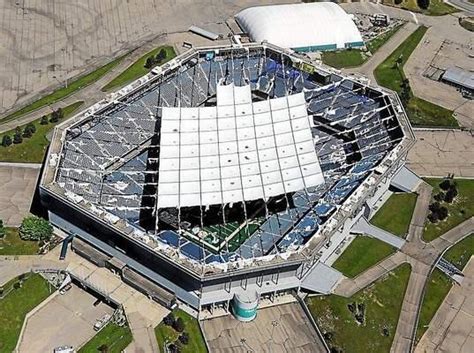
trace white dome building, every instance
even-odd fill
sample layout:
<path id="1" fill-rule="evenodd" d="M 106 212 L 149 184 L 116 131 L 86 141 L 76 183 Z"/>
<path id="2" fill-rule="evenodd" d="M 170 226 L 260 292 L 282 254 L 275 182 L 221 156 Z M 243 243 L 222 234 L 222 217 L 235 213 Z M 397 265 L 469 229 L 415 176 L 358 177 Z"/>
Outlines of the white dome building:
<path id="1" fill-rule="evenodd" d="M 330 2 L 320 2 L 318 3 L 310 3 L 279 5 L 260 6 L 244 9 L 235 16 L 237 22 L 244 32 L 248 34 L 251 40 L 255 42 L 261 42 L 265 40 L 280 47 L 289 48 L 301 52 L 322 51 L 364 46 L 364 42 L 358 29 L 349 15 L 337 4 Z"/>

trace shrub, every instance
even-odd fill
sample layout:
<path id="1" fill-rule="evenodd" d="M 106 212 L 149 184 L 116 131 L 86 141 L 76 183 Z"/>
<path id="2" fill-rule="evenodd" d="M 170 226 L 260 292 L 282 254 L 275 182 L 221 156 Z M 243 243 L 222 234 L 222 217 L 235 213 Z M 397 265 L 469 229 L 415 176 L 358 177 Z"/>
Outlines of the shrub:
<path id="1" fill-rule="evenodd" d="M 179 342 L 180 342 L 184 345 L 187 345 L 189 342 L 189 334 L 187 332 L 183 332 L 178 338 Z"/>
<path id="2" fill-rule="evenodd" d="M 6 230 L 5 228 L 2 220 L 0 220 L 0 238 L 4 238 L 6 234 Z"/>
<path id="3" fill-rule="evenodd" d="M 23 137 L 28 138 L 30 138 L 33 134 L 32 129 L 27 126 L 26 126 L 23 132 Z"/>
<path id="4" fill-rule="evenodd" d="M 438 215 L 439 220 L 443 220 L 447 218 L 448 216 L 448 209 L 446 207 L 442 206 L 442 208 L 441 206 L 437 213 Z"/>
<path id="5" fill-rule="evenodd" d="M 444 179 L 439 185 L 439 186 L 442 190 L 446 191 L 451 187 L 451 183 L 449 179 Z"/>
<path id="6" fill-rule="evenodd" d="M 107 344 L 103 344 L 98 347 L 99 352 L 104 353 L 105 353 L 109 352 L 109 348 Z"/>
<path id="7" fill-rule="evenodd" d="M 182 318 L 178 318 L 174 323 L 173 328 L 178 332 L 183 332 L 185 328 L 185 326 L 184 322 Z"/>
<path id="8" fill-rule="evenodd" d="M 41 118 L 40 123 L 42 125 L 47 125 L 48 123 L 48 117 L 45 115 L 44 114 Z"/>
<path id="9" fill-rule="evenodd" d="M 439 202 L 435 202 L 429 205 L 429 210 L 434 213 L 438 211 L 439 210 L 441 206 Z"/>
<path id="10" fill-rule="evenodd" d="M 155 62 L 154 58 L 152 57 L 148 57 L 146 60 L 144 67 L 148 69 L 150 69 L 154 66 Z"/>
<path id="11" fill-rule="evenodd" d="M 49 241 L 53 233 L 53 229 L 51 225 L 48 221 L 41 218 L 35 216 L 27 217 L 23 220 L 19 230 L 20 238 L 26 240 L 41 241 L 39 240 Z"/>
<path id="12" fill-rule="evenodd" d="M 23 142 L 23 138 L 22 135 L 21 130 L 19 131 L 17 130 L 14 135 L 13 139 L 13 143 L 16 144 L 21 144 Z"/>
<path id="13" fill-rule="evenodd" d="M 31 122 L 27 124 L 26 127 L 27 128 L 33 133 L 37 132 L 36 131 L 36 125 L 35 127 L 34 123 L 31 123 Z"/>
<path id="14" fill-rule="evenodd" d="M 436 223 L 439 219 L 438 214 L 436 213 L 430 213 L 428 216 L 428 220 L 432 223 Z"/>
<path id="15" fill-rule="evenodd" d="M 445 193 L 441 192 L 440 192 L 434 196 L 434 198 L 436 201 L 441 202 L 445 200 Z"/>
<path id="16" fill-rule="evenodd" d="M 417 0 L 417 4 L 420 8 L 425 10 L 429 8 L 430 2 L 430 0 Z"/>
<path id="17" fill-rule="evenodd" d="M 458 193 L 455 187 L 453 187 L 449 189 L 444 196 L 444 201 L 448 203 L 452 203 L 454 199 L 458 194 Z"/>
<path id="18" fill-rule="evenodd" d="M 167 54 L 166 56 L 166 51 L 163 47 L 157 54 L 156 57 L 156 61 L 157 63 L 161 63 L 164 59 L 165 61 Z"/>
<path id="19" fill-rule="evenodd" d="M 164 324 L 168 326 L 173 326 L 175 322 L 175 318 L 172 312 L 170 312 L 163 320 Z"/>
<path id="20" fill-rule="evenodd" d="M 10 136 L 11 135 L 4 135 L 2 139 L 2 145 L 3 147 L 7 147 L 11 145 L 12 144 L 12 140 Z"/>

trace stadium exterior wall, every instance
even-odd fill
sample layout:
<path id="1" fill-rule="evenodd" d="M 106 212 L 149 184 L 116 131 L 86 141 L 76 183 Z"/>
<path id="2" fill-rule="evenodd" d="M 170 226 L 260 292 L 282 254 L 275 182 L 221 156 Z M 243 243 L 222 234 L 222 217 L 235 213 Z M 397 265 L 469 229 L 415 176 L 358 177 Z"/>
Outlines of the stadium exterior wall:
<path id="1" fill-rule="evenodd" d="M 262 269 L 256 271 L 231 273 L 224 277 L 207 279 L 194 276 L 187 272 L 176 264 L 167 261 L 158 254 L 107 226 L 98 220 L 83 214 L 81 210 L 72 206 L 40 187 L 40 196 L 43 206 L 49 210 L 49 218 L 52 224 L 69 234 L 73 234 L 94 247 L 111 257 L 116 257 L 133 269 L 160 286 L 173 293 L 181 301 L 199 310 L 201 305 L 200 297 L 205 293 L 213 293 L 213 302 L 225 301 L 232 297 L 234 291 L 252 286 L 261 288 L 260 294 L 265 294 L 264 284 L 270 282 L 275 285 L 271 288 L 288 289 L 288 283 L 299 283 L 302 276 L 302 262 L 284 264 L 279 266 Z M 293 279 L 279 287 L 278 282 L 289 278 Z M 299 286 L 290 285 L 291 288 L 298 288 Z"/>

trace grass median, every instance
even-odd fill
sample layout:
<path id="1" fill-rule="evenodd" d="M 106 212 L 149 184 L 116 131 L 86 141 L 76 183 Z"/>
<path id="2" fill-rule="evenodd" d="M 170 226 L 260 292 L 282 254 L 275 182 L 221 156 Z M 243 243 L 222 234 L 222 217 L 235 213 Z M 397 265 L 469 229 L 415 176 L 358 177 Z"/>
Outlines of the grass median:
<path id="1" fill-rule="evenodd" d="M 436 238 L 473 216 L 474 216 L 474 180 L 468 179 L 454 179 L 458 190 L 458 194 L 452 203 L 442 203 L 448 210 L 448 217 L 444 220 L 433 223 L 426 221 L 425 227 L 423 235 L 423 239 L 428 242 Z M 428 178 L 424 180 L 433 187 L 432 197 L 441 191 L 439 185 L 444 179 L 435 178 Z"/>
<path id="2" fill-rule="evenodd" d="M 18 228 L 5 227 L 6 233 L 4 238 L 0 238 L 0 255 L 37 255 L 39 248 L 39 244 L 35 241 L 26 241 L 21 239 L 19 235 Z"/>
<path id="3" fill-rule="evenodd" d="M 39 274 L 27 274 L 20 287 L 18 287 L 19 278 L 14 279 L 3 286 L 3 292 L 4 298 L 0 300 L 0 353 L 9 353 L 13 351 L 17 343 L 23 323 L 27 314 L 44 300 L 51 294 L 50 287 L 46 280 L 42 278 Z"/>
<path id="4" fill-rule="evenodd" d="M 430 126 L 457 127 L 459 126 L 453 115 L 453 111 L 439 106 L 422 99 L 414 96 L 410 88 L 403 89 L 405 83 L 407 79 L 404 73 L 403 68 L 412 53 L 416 48 L 429 28 L 421 26 L 402 43 L 374 70 L 374 75 L 379 85 L 386 87 L 397 92 L 401 98 L 408 116 L 412 124 L 419 126 Z"/>
<path id="5" fill-rule="evenodd" d="M 89 341 L 85 345 L 79 349 L 78 353 L 95 353 L 100 352 L 115 353 L 119 353 L 125 350 L 133 340 L 132 334 L 130 328 L 127 326 L 119 326 L 111 321 L 102 329 Z"/>
<path id="6" fill-rule="evenodd" d="M 421 9 L 418 5 L 417 0 L 404 0 L 398 3 L 393 0 L 384 0 L 383 3 L 389 5 L 402 8 L 403 9 L 414 12 L 422 13 L 429 16 L 441 16 L 457 12 L 461 11 L 460 10 L 446 3 L 442 0 L 430 0 L 429 5 L 427 9 Z"/>
<path id="7" fill-rule="evenodd" d="M 389 353 L 397 326 L 402 304 L 411 270 L 408 263 L 400 266 L 370 286 L 360 291 L 351 297 L 347 298 L 334 295 L 312 297 L 307 300 L 308 306 L 312 315 L 318 324 L 332 352 L 371 353 Z"/>
<path id="8" fill-rule="evenodd" d="M 452 287 L 453 283 L 446 275 L 436 268 L 429 277 L 426 288 L 420 312 L 416 335 L 417 340 L 421 339 L 421 338 L 428 328 L 431 321 L 442 303 Z M 456 266 L 459 270 L 463 270 L 468 261 L 474 254 L 474 234 L 473 233 L 455 245 L 442 256 Z"/>
<path id="9" fill-rule="evenodd" d="M 146 60 L 150 57 L 154 57 L 163 49 L 165 50 L 166 56 L 159 64 L 163 64 L 176 56 L 174 49 L 170 46 L 161 46 L 144 55 L 132 64 L 124 71 L 102 88 L 102 91 L 111 91 L 126 85 L 131 82 L 148 73 L 151 70 L 146 68 L 145 67 Z"/>
<path id="10" fill-rule="evenodd" d="M 393 193 L 390 197 L 375 214 L 370 221 L 373 225 L 400 237 L 406 238 L 418 195 L 411 193 Z"/>
<path id="11" fill-rule="evenodd" d="M 347 49 L 345 50 L 322 52 L 322 60 L 324 64 L 334 67 L 338 69 L 345 68 L 357 67 L 363 64 L 370 57 L 365 52 L 359 49 Z M 381 34 L 375 38 L 367 42 L 366 45 L 367 49 L 372 55 L 392 37 L 400 28 L 403 25 L 401 24 Z"/>
<path id="12" fill-rule="evenodd" d="M 62 87 L 32 103 L 0 119 L 0 123 L 10 121 L 16 118 L 61 100 L 70 95 L 97 81 L 120 63 L 121 61 L 126 55 L 124 55 L 97 69 L 88 74 L 82 76 L 75 80 L 68 83 L 67 87 Z"/>
<path id="13" fill-rule="evenodd" d="M 173 312 L 175 319 L 181 318 L 184 323 L 184 332 L 187 332 L 189 336 L 189 342 L 185 345 L 181 345 L 180 353 L 207 353 L 206 346 L 197 320 L 188 314 L 181 310 L 174 310 Z M 160 351 L 163 352 L 165 345 L 176 341 L 179 335 L 172 327 L 168 326 L 161 322 L 155 329 L 155 333 Z"/>
<path id="14" fill-rule="evenodd" d="M 0 161 L 5 162 L 41 163 L 42 163 L 46 152 L 50 142 L 48 136 L 55 126 L 74 114 L 84 102 L 80 101 L 63 108 L 64 116 L 63 120 L 56 123 L 49 122 L 45 125 L 40 124 L 41 119 L 37 119 L 32 122 L 36 128 L 36 132 L 29 138 L 23 138 L 23 142 L 18 144 L 13 144 L 9 146 L 0 146 Z M 0 134 L 0 140 L 1 142 L 4 135 L 14 136 L 15 130 L 11 130 Z M 48 121 L 52 114 L 48 114 Z M 23 130 L 26 125 L 20 126 Z"/>
<path id="15" fill-rule="evenodd" d="M 366 236 L 357 236 L 351 243 L 343 253 L 335 262 L 332 267 L 333 267 L 345 275 L 345 276 L 353 278 L 392 254 L 397 250 L 395 248 L 377 239 Z"/>

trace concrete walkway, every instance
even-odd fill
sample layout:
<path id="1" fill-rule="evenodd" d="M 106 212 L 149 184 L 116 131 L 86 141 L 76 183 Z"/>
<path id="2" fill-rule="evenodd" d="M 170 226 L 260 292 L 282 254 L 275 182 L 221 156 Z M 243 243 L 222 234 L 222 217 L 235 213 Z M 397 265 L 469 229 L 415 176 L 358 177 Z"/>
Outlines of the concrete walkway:
<path id="1" fill-rule="evenodd" d="M 402 238 L 384 230 L 377 227 L 371 224 L 363 217 L 361 217 L 358 222 L 354 226 L 353 231 L 363 233 L 373 237 L 390 245 L 398 249 L 402 248 L 406 241 Z"/>
<path id="2" fill-rule="evenodd" d="M 470 218 L 429 243 L 425 243 L 422 239 L 422 235 L 430 201 L 432 187 L 423 181 L 417 189 L 418 197 L 410 225 L 406 243 L 401 247 L 400 251 L 390 256 L 353 279 L 347 278 L 342 279 L 334 290 L 334 294 L 346 297 L 351 296 L 402 264 L 408 262 L 411 266 L 411 272 L 404 298 L 392 346 L 391 353 L 411 353 L 413 349 L 419 310 L 422 304 L 424 289 L 433 268 L 441 255 L 448 249 L 469 235 L 474 232 L 474 217 Z"/>
<path id="3" fill-rule="evenodd" d="M 334 290 L 334 294 L 345 297 L 350 297 L 359 291 L 363 289 L 402 264 L 408 261 L 407 256 L 401 252 L 396 252 L 396 253 L 388 257 L 365 271 L 354 278 L 346 278 L 339 282 L 339 283 Z"/>

